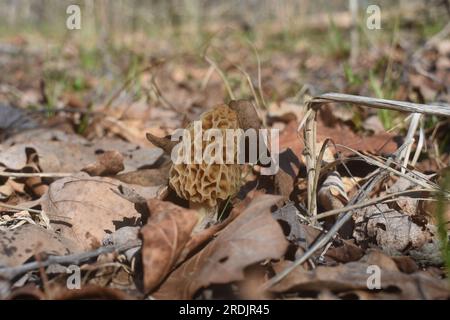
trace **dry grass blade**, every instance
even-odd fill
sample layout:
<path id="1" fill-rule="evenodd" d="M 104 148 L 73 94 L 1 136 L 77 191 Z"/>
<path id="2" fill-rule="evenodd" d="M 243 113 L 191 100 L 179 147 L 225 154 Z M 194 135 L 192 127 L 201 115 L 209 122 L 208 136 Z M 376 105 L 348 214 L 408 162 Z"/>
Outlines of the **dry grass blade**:
<path id="1" fill-rule="evenodd" d="M 151 70 L 162 63 L 162 61 L 158 61 L 157 63 L 148 65 L 140 70 L 134 75 L 127 78 L 123 83 L 111 96 L 107 101 L 105 104 L 104 108 L 105 110 L 109 109 L 116 98 L 120 95 L 122 91 L 126 90 L 141 74 Z"/>
<path id="2" fill-rule="evenodd" d="M 432 189 L 436 191 L 440 190 L 439 186 L 429 181 L 421 176 L 416 174 L 414 175 L 417 179 L 402 172 L 390 166 L 390 164 L 395 164 L 407 171 L 409 170 L 400 164 L 399 164 L 392 160 L 388 162 L 384 163 L 375 159 L 365 155 L 349 147 L 338 144 L 336 146 L 346 149 L 354 153 L 359 156 L 363 160 L 372 165 L 373 165 L 404 178 L 424 188 Z"/>
<path id="3" fill-rule="evenodd" d="M 263 109 L 267 109 L 267 104 L 265 100 L 262 87 L 261 70 L 261 61 L 257 50 L 255 46 L 252 42 L 248 40 L 248 42 L 252 48 L 255 54 L 257 62 L 258 74 L 258 89 L 262 104 L 262 106 L 265 108 Z"/>
<path id="4" fill-rule="evenodd" d="M 369 97 L 345 94 L 337 93 L 327 93 L 316 97 L 315 97 L 308 102 L 311 103 L 318 104 L 336 102 L 356 104 L 381 109 L 387 109 L 405 112 L 426 114 L 450 117 L 450 109 L 444 106 L 438 105 L 417 104 L 409 102 L 392 100 L 373 98 Z"/>
<path id="5" fill-rule="evenodd" d="M 80 253 L 73 254 L 60 256 L 49 256 L 46 260 L 42 261 L 36 261 L 24 264 L 17 267 L 10 267 L 0 268 L 0 275 L 8 279 L 11 279 L 17 276 L 33 270 L 46 267 L 50 265 L 57 264 L 79 264 L 90 259 L 98 256 L 102 254 L 113 252 L 122 252 L 127 250 L 133 248 L 141 246 L 141 240 L 134 240 L 136 241 L 131 241 L 125 244 L 119 245 L 103 246 L 93 250 Z"/>
<path id="6" fill-rule="evenodd" d="M 236 100 L 230 85 L 225 75 L 215 62 L 212 59 L 205 55 L 204 59 L 216 70 L 224 83 L 225 86 L 229 96 L 231 100 Z"/>
<path id="7" fill-rule="evenodd" d="M 393 193 L 378 197 L 365 202 L 360 203 L 353 205 L 327 211 L 319 214 L 311 218 L 311 220 L 316 220 L 325 218 L 334 215 L 340 214 L 340 213 L 362 208 L 380 203 L 387 202 L 386 200 L 388 200 L 394 197 L 403 196 L 412 196 L 417 193 L 420 194 L 424 192 L 435 192 L 435 190 L 425 189 L 417 189 L 413 190 L 407 190 Z M 396 199 L 391 199 L 394 200 Z"/>
<path id="8" fill-rule="evenodd" d="M 308 210 L 310 215 L 314 216 L 317 212 L 317 205 L 315 199 L 315 195 L 316 191 L 314 187 L 315 183 L 316 167 L 316 110 L 310 109 L 308 111 L 304 129 L 305 147 L 304 154 L 305 154 L 308 183 Z M 310 104 L 308 104 L 308 108 L 310 108 Z"/>
<path id="9" fill-rule="evenodd" d="M 250 76 L 243 68 L 237 65 L 233 65 L 243 74 L 247 81 L 250 89 L 255 100 L 256 105 L 257 103 L 258 108 L 261 108 L 260 102 L 257 95 Z"/>
<path id="10" fill-rule="evenodd" d="M 311 197 L 312 199 L 312 203 L 316 203 L 317 201 L 317 190 L 319 182 L 320 175 L 322 162 L 324 154 L 327 148 L 329 143 L 333 141 L 329 138 L 327 138 L 323 143 L 317 159 L 317 161 L 315 171 L 316 172 L 314 182 L 312 189 Z"/>
<path id="11" fill-rule="evenodd" d="M 0 203 L 0 209 L 1 207 L 14 211 L 27 211 L 33 213 L 40 214 L 43 212 L 40 210 L 38 210 L 24 207 L 15 205 L 11 205 L 3 203 Z"/>
<path id="12" fill-rule="evenodd" d="M 312 245 L 302 256 L 295 260 L 293 264 L 277 274 L 261 286 L 261 290 L 266 290 L 280 281 L 296 268 L 305 262 L 318 250 L 324 247 L 335 235 L 348 220 L 352 217 L 353 211 L 351 210 L 342 215 L 339 219 L 328 232 L 319 237 Z M 354 203 L 360 202 L 367 196 L 368 192 L 374 188 L 374 186 L 387 177 L 388 173 L 386 170 L 378 169 L 375 171 L 379 174 L 374 175 L 369 181 L 367 181 L 364 185 L 352 199 L 349 203 L 349 206 L 356 204 Z"/>
<path id="13" fill-rule="evenodd" d="M 418 125 L 420 120 L 422 116 L 420 113 L 413 113 L 412 116 L 410 124 L 404 144 L 408 145 L 407 146 L 406 150 L 400 154 L 399 155 L 397 160 L 400 161 L 403 159 L 403 167 L 401 169 L 403 173 L 405 172 L 405 168 L 403 168 L 407 166 L 409 160 L 412 147 L 415 141 L 414 136 L 417 130 Z M 420 148 L 416 150 L 420 152 Z"/>
<path id="14" fill-rule="evenodd" d="M 42 173 L 43 172 L 37 173 L 31 173 L 11 172 L 0 172 L 0 177 L 22 178 L 36 177 L 47 178 L 61 178 L 68 177 L 76 175 L 76 173 L 59 173 L 55 172 L 55 173 L 48 172 Z"/>

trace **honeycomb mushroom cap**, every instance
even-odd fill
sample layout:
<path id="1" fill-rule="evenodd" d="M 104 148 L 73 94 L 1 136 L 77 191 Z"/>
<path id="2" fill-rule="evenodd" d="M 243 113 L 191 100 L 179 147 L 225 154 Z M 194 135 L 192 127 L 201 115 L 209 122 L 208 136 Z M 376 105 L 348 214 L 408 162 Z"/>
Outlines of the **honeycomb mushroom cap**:
<path id="1" fill-rule="evenodd" d="M 181 197 L 195 203 L 204 203 L 211 207 L 216 206 L 219 199 L 224 200 L 238 191 L 240 186 L 241 178 L 241 166 L 235 162 L 231 164 L 225 163 L 226 152 L 225 136 L 226 138 L 226 129 L 239 129 L 239 125 L 236 113 L 226 105 L 220 105 L 204 113 L 200 117 L 203 132 L 209 129 L 220 129 L 223 139 L 223 164 L 215 163 L 209 164 L 204 162 L 197 164 L 193 163 L 194 153 L 194 127 L 192 122 L 186 129 L 190 131 L 191 139 L 191 164 L 173 164 L 169 173 L 169 184 L 176 192 Z M 212 142 L 202 140 L 202 150 Z M 178 156 L 182 156 L 183 148 L 178 148 Z M 234 159 L 236 159 L 236 148 L 234 148 Z"/>

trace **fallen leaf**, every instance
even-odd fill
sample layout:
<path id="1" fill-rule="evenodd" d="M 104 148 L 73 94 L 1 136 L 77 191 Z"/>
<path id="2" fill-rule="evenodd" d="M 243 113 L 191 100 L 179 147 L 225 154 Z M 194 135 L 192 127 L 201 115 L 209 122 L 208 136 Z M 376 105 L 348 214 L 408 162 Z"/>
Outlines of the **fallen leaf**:
<path id="1" fill-rule="evenodd" d="M 22 109 L 16 108 L 6 104 L 0 103 L 0 142 L 2 139 L 20 131 L 23 131 L 35 128 L 38 126 L 38 122 L 32 117 L 32 113 L 28 112 Z"/>
<path id="2" fill-rule="evenodd" d="M 279 169 L 274 178 L 275 186 L 276 193 L 285 197 L 289 198 L 294 189 L 294 186 L 297 180 L 301 165 L 299 160 L 290 148 L 288 148 L 278 155 L 279 163 Z M 262 171 L 266 168 L 262 168 L 261 167 Z"/>
<path id="3" fill-rule="evenodd" d="M 11 300 L 43 300 L 46 298 L 44 292 L 43 292 L 35 285 L 33 285 L 29 284 L 31 285 L 26 285 L 22 287 L 17 288 L 10 293 L 6 298 L 6 299 Z"/>
<path id="4" fill-rule="evenodd" d="M 14 145 L 28 143 L 34 140 L 38 137 L 40 141 L 59 141 L 68 143 L 83 144 L 89 143 L 87 140 L 81 136 L 64 132 L 64 131 L 58 129 L 40 128 L 25 131 L 18 133 L 2 142 L 3 146 L 10 147 Z"/>
<path id="5" fill-rule="evenodd" d="M 121 228 L 114 232 L 105 236 L 105 237 L 102 241 L 102 245 L 106 246 L 107 245 L 113 245 L 117 246 L 126 245 L 126 244 L 137 240 L 139 236 L 139 231 L 140 227 L 130 227 L 126 226 Z M 133 258 L 139 251 L 141 247 L 137 247 L 126 250 L 122 253 L 127 259 L 127 261 L 131 262 Z"/>
<path id="6" fill-rule="evenodd" d="M 103 176 L 114 175 L 125 169 L 123 163 L 124 159 L 123 155 L 119 152 L 115 150 L 110 150 L 100 154 L 97 158 L 96 162 L 88 165 L 80 170 L 87 173 L 92 176 Z"/>
<path id="7" fill-rule="evenodd" d="M 40 202 L 43 209 L 51 219 L 51 224 L 54 229 L 60 230 L 62 235 L 75 240 L 86 249 L 97 247 L 108 232 L 112 232 L 124 226 L 133 226 L 139 224 L 141 214 L 136 211 L 134 204 L 119 195 L 121 186 L 125 186 L 135 190 L 145 198 L 150 198 L 156 195 L 157 187 L 144 187 L 128 185 L 110 178 L 90 177 L 86 174 L 80 174 L 75 176 L 57 180 L 51 184 L 49 190 L 42 198 Z M 147 194 L 143 195 L 145 190 Z"/>
<path id="8" fill-rule="evenodd" d="M 393 256 L 395 257 L 391 257 L 396 264 L 399 270 L 405 273 L 411 273 L 415 272 L 419 270 L 419 268 L 415 261 L 410 257 L 406 256 Z"/>
<path id="9" fill-rule="evenodd" d="M 240 208 L 238 207 L 233 209 L 229 215 L 225 220 L 206 229 L 204 229 L 197 233 L 193 234 L 181 253 L 176 264 L 177 266 L 189 257 L 196 253 L 201 246 L 207 243 L 207 241 L 214 237 L 217 233 L 223 229 L 233 221 L 241 212 Z"/>
<path id="10" fill-rule="evenodd" d="M 59 255 L 63 255 L 75 253 L 81 251 L 81 247 L 75 242 L 49 230 L 34 224 L 25 224 L 15 229 L 2 231 L 0 234 L 0 266 L 7 266 L 12 267 L 20 265 L 36 254 L 44 252 L 48 254 Z"/>
<path id="11" fill-rule="evenodd" d="M 364 254 L 364 250 L 358 246 L 357 246 L 348 240 L 342 240 L 342 244 L 339 246 L 335 246 L 331 248 L 327 251 L 325 255 L 330 258 L 338 262 L 342 262 L 344 263 L 352 261 L 356 261 L 360 259 Z M 335 242 L 332 244 L 335 244 L 336 240 Z"/>
<path id="12" fill-rule="evenodd" d="M 298 216 L 300 214 L 293 202 L 289 202 L 279 209 L 272 213 L 273 218 L 277 220 L 281 225 L 285 233 L 287 239 L 292 242 L 306 249 L 309 247 L 320 234 L 320 230 L 316 229 L 312 227 L 301 223 Z"/>
<path id="13" fill-rule="evenodd" d="M 192 232 L 198 220 L 198 215 L 196 211 L 183 208 L 171 203 L 155 199 L 150 199 L 147 203 L 150 213 L 150 217 L 145 225 L 141 230 L 141 234 L 143 239 L 142 256 L 142 260 L 144 272 L 144 290 L 148 292 L 152 291 L 166 276 L 172 269 L 184 247 L 190 238 Z"/>
<path id="14" fill-rule="evenodd" d="M 438 240 L 436 238 L 437 233 L 434 226 L 429 224 L 423 227 L 418 225 L 412 220 L 410 216 L 390 208 L 385 204 L 378 204 L 375 206 L 369 206 L 358 210 L 354 216 L 355 222 L 354 237 L 359 244 L 377 246 L 390 255 L 403 255 L 407 254 L 417 261 L 432 264 L 439 264 L 443 261 L 440 252 Z"/>
<path id="15" fill-rule="evenodd" d="M 139 185 L 146 186 L 151 186 L 168 185 L 169 170 L 172 163 L 168 163 L 156 169 L 143 169 L 120 174 L 114 177 L 116 179 L 126 183 Z"/>
<path id="16" fill-rule="evenodd" d="M 121 300 L 134 300 L 134 298 L 123 291 L 114 288 L 98 286 L 94 285 L 84 286 L 78 290 L 74 290 L 68 289 L 64 287 L 51 288 L 49 295 L 51 299 L 56 300 Z"/>
<path id="17" fill-rule="evenodd" d="M 143 148 L 123 141 L 106 139 L 100 140 L 94 143 L 87 143 L 83 144 L 60 141 L 47 141 L 32 139 L 31 142 L 17 144 L 5 149 L 0 154 L 0 164 L 3 164 L 6 168 L 14 170 L 22 170 L 27 164 L 27 155 L 34 151 L 38 156 L 39 166 L 43 172 L 61 172 L 70 173 L 79 171 L 88 165 L 96 162 L 98 154 L 105 152 L 105 150 L 117 150 L 123 155 L 124 159 L 125 172 L 135 170 L 153 165 L 158 160 L 162 154 L 162 150 L 158 148 Z"/>
<path id="18" fill-rule="evenodd" d="M 370 136 L 360 136 L 355 133 L 348 127 L 339 123 L 332 127 L 325 126 L 320 120 L 317 125 L 317 142 L 319 145 L 328 138 L 332 138 L 334 143 L 343 145 L 359 151 L 369 152 L 375 154 L 389 154 L 395 152 L 398 148 L 397 144 L 394 140 L 395 135 L 385 132 Z M 279 135 L 279 150 L 282 151 L 290 147 L 301 160 L 301 155 L 304 148 L 302 137 L 302 134 L 297 133 L 298 123 L 292 120 Z M 352 152 L 342 148 L 331 148 L 332 153 L 335 154 L 337 150 L 344 155 L 352 155 Z M 316 150 L 319 152 L 320 148 Z"/>
<path id="19" fill-rule="evenodd" d="M 279 259 L 284 253 L 288 244 L 278 223 L 271 217 L 270 208 L 280 200 L 280 196 L 265 195 L 254 199 L 249 206 L 210 243 L 201 251 L 187 261 L 174 271 L 155 293 L 154 297 L 162 299 L 191 299 L 200 288 L 213 284 L 228 283 L 234 281 L 242 280 L 244 276 L 243 269 L 252 264 L 268 259 Z"/>
<path id="20" fill-rule="evenodd" d="M 346 263 L 331 267 L 319 266 L 313 270 L 307 271 L 300 267 L 296 268 L 277 284 L 270 288 L 270 292 L 279 293 L 296 292 L 300 293 L 304 292 L 314 296 L 323 291 L 330 291 L 336 294 L 342 293 L 347 295 L 354 291 L 362 291 L 366 293 L 365 299 L 375 298 L 376 299 L 382 298 L 383 294 L 391 298 L 400 299 L 448 299 L 450 295 L 446 279 L 437 279 L 424 272 L 417 272 L 410 274 L 406 274 L 398 271 L 394 262 L 387 256 L 383 255 L 376 251 L 371 251 L 359 261 Z M 381 269 L 380 289 L 373 292 L 378 294 L 373 297 L 371 297 L 367 284 L 368 278 L 374 272 L 368 272 L 370 266 L 376 265 Z M 283 265 L 278 265 L 276 274 L 288 266 L 293 262 L 287 262 Z M 379 263 L 381 258 L 386 262 Z M 390 259 L 391 264 L 386 261 Z"/>

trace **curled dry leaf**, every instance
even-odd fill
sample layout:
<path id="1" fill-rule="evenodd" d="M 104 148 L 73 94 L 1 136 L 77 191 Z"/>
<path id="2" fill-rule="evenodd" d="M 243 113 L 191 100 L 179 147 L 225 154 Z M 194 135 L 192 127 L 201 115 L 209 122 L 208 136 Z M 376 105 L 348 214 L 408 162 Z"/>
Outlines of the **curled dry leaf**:
<path id="1" fill-rule="evenodd" d="M 357 246 L 349 240 L 342 240 L 339 244 L 341 245 L 337 245 L 335 240 L 334 246 L 327 250 L 325 255 L 330 258 L 338 262 L 342 262 L 344 263 L 352 261 L 356 261 L 360 259 L 364 254 L 364 250 L 358 246 Z"/>
<path id="2" fill-rule="evenodd" d="M 386 253 L 390 255 L 403 255 L 407 254 L 420 263 L 439 264 L 442 262 L 438 241 L 436 235 L 435 227 L 432 225 L 418 226 L 410 216 L 390 208 L 385 204 L 377 204 L 379 205 L 365 207 L 355 213 L 355 228 L 353 234 L 358 243 L 367 245 L 378 246 Z"/>
<path id="3" fill-rule="evenodd" d="M 196 211 L 183 208 L 171 203 L 155 199 L 150 199 L 147 203 L 150 213 L 150 217 L 146 224 L 141 230 L 141 234 L 143 239 L 142 256 L 142 261 L 144 269 L 144 290 L 148 292 L 152 291 L 166 276 L 173 268 L 180 254 L 191 236 L 192 231 L 197 223 L 198 219 L 198 215 Z"/>
<path id="4" fill-rule="evenodd" d="M 147 140 L 148 140 L 155 146 L 163 150 L 166 154 L 170 155 L 172 151 L 172 149 L 180 142 L 176 141 L 172 141 L 169 137 L 158 137 L 154 135 L 151 133 L 147 133 L 146 136 Z"/>
<path id="5" fill-rule="evenodd" d="M 87 173 L 92 176 L 103 176 L 114 175 L 125 169 L 123 163 L 124 159 L 123 155 L 119 152 L 115 150 L 110 150 L 106 151 L 98 156 L 96 162 L 88 165 L 81 170 Z"/>
<path id="6" fill-rule="evenodd" d="M 188 260 L 173 272 L 154 295 L 156 298 L 167 299 L 191 299 L 200 288 L 213 284 L 221 284 L 241 280 L 244 276 L 243 268 L 266 259 L 278 259 L 284 254 L 288 244 L 278 223 L 271 217 L 270 208 L 281 200 L 280 196 L 264 195 L 253 200 L 250 205 L 211 242 L 201 251 Z"/>
<path id="7" fill-rule="evenodd" d="M 105 235 L 125 226 L 133 226 L 139 223 L 141 216 L 136 209 L 134 204 L 119 195 L 121 188 L 124 184 L 110 178 L 90 177 L 86 174 L 81 174 L 76 176 L 60 179 L 51 184 L 47 193 L 41 199 L 41 206 L 50 218 L 52 227 L 63 235 L 76 241 L 86 249 L 98 247 Z M 135 190 L 146 198 L 150 198 L 156 194 L 157 188 L 153 187 L 144 188 L 136 186 L 124 185 Z"/>
<path id="8" fill-rule="evenodd" d="M 35 176 L 34 177 L 30 177 L 25 179 L 25 184 L 33 194 L 40 197 L 47 192 L 48 188 L 48 185 L 44 184 L 41 177 Z M 39 172 L 39 168 L 38 168 L 37 164 L 34 163 L 30 161 L 30 163 L 25 167 L 23 171 L 28 172 Z"/>
<path id="9" fill-rule="evenodd" d="M 62 236 L 37 225 L 31 224 L 25 224 L 15 229 L 2 231 L 0 234 L 0 266 L 7 266 L 12 267 L 20 265 L 36 254 L 43 252 L 56 255 L 62 255 L 75 253 L 81 251 L 81 247 L 75 242 Z"/>
<path id="10" fill-rule="evenodd" d="M 318 191 L 318 200 L 321 206 L 326 210 L 330 210 L 343 208 L 347 203 L 348 199 L 343 182 L 340 175 L 337 171 L 333 171 L 327 176 Z"/>
<path id="11" fill-rule="evenodd" d="M 394 261 L 389 257 L 376 251 L 371 251 L 359 261 L 342 264 L 332 267 L 320 266 L 313 270 L 307 271 L 300 267 L 296 268 L 286 277 L 280 282 L 271 288 L 270 291 L 275 293 L 298 292 L 307 292 L 311 294 L 318 294 L 325 291 L 331 291 L 336 294 L 349 294 L 354 291 L 361 291 L 365 292 L 364 298 L 369 299 L 391 298 L 402 299 L 448 299 L 450 296 L 448 285 L 445 279 L 437 279 L 424 272 L 417 272 L 410 274 L 403 273 L 398 270 Z M 368 272 L 370 266 L 377 265 L 381 270 L 381 290 L 373 291 L 373 297 L 367 286 L 368 277 L 374 272 Z M 277 265 L 276 272 L 279 272 L 292 262 Z"/>
<path id="12" fill-rule="evenodd" d="M 25 180 L 25 185 L 32 191 L 34 195 L 39 196 L 39 197 L 43 195 L 47 192 L 48 188 L 48 186 L 42 182 L 42 178 L 38 177 L 30 177 Z"/>

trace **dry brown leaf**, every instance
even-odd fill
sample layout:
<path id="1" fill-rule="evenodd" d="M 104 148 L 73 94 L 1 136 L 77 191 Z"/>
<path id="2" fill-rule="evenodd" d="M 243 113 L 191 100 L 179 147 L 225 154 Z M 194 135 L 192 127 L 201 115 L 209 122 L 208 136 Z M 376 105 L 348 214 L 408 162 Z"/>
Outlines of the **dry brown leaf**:
<path id="1" fill-rule="evenodd" d="M 48 189 L 48 186 L 42 182 L 42 178 L 38 177 L 30 177 L 25 180 L 25 184 L 35 195 L 40 197 L 46 193 Z"/>
<path id="2" fill-rule="evenodd" d="M 384 252 L 390 255 L 403 255 L 408 254 L 414 259 L 419 262 L 430 264 L 439 264 L 443 261 L 440 252 L 438 240 L 436 238 L 437 233 L 434 226 L 429 224 L 422 226 L 417 225 L 411 217 L 407 215 L 390 208 L 385 204 L 379 204 L 375 206 L 369 206 L 357 211 L 354 217 L 355 221 L 354 237 L 359 244 L 371 245 L 380 247 Z"/>
<path id="3" fill-rule="evenodd" d="M 273 218 L 277 220 L 281 225 L 285 233 L 287 239 L 293 243 L 298 245 L 305 249 L 309 248 L 309 247 L 317 238 L 320 235 L 321 231 L 311 226 L 300 223 L 298 215 L 300 214 L 293 202 L 289 202 L 279 209 L 272 213 Z"/>
<path id="4" fill-rule="evenodd" d="M 365 119 L 362 125 L 365 130 L 368 131 L 373 131 L 375 134 L 379 134 L 385 132 L 385 129 L 378 115 L 372 115 Z"/>
<path id="5" fill-rule="evenodd" d="M 301 292 L 318 293 L 329 290 L 336 294 L 343 293 L 348 294 L 354 291 L 362 291 L 367 294 L 364 298 L 371 299 L 369 298 L 379 299 L 384 294 L 392 298 L 401 299 L 448 299 L 450 295 L 448 285 L 445 279 L 437 279 L 423 272 L 418 272 L 411 274 L 405 274 L 399 271 L 393 261 L 387 256 L 376 251 L 372 251 L 366 256 L 358 262 L 352 262 L 331 267 L 320 266 L 313 270 L 307 271 L 300 267 L 296 268 L 281 281 L 269 290 L 275 293 L 296 292 Z M 370 291 L 367 286 L 367 280 L 372 273 L 368 271 L 368 267 L 372 265 L 376 265 L 380 267 L 381 273 L 381 291 L 378 290 Z M 292 262 L 288 262 L 283 265 L 279 263 L 275 272 L 279 272 Z M 375 294 L 372 298 L 372 291 Z M 392 296 L 392 292 L 397 293 Z"/>
<path id="6" fill-rule="evenodd" d="M 7 266 L 11 267 L 20 265 L 36 254 L 43 252 L 48 254 L 61 255 L 69 254 L 79 252 L 82 248 L 75 242 L 60 235 L 34 224 L 25 224 L 15 229 L 2 231 L 0 234 L 0 266 Z"/>
<path id="7" fill-rule="evenodd" d="M 81 170 L 87 173 L 92 176 L 103 176 L 114 175 L 125 169 L 124 168 L 124 159 L 123 155 L 119 152 L 115 150 L 109 150 L 102 153 L 98 156 L 96 162 L 88 165 Z"/>
<path id="8" fill-rule="evenodd" d="M 31 140 L 31 142 L 17 144 L 3 150 L 0 154 L 0 164 L 3 164 L 6 168 L 14 170 L 22 170 L 27 164 L 27 156 L 31 150 L 36 152 L 38 156 L 39 166 L 43 172 L 66 172 L 70 173 L 79 171 L 86 166 L 96 162 L 96 158 L 97 154 L 102 153 L 106 150 L 118 150 L 124 157 L 124 161 L 125 171 L 132 171 L 143 167 L 152 165 L 159 159 L 162 154 L 162 150 L 157 148 L 143 148 L 127 142 L 118 140 L 104 139 L 98 141 L 94 143 L 75 143 L 60 141 Z"/>
<path id="9" fill-rule="evenodd" d="M 54 292 L 51 298 L 55 300 L 94 300 L 132 300 L 136 299 L 134 298 L 123 291 L 117 289 L 106 287 L 91 285 L 85 286 L 79 290 L 71 290 L 63 287 L 59 290 Z"/>
<path id="10" fill-rule="evenodd" d="M 184 248 L 180 255 L 176 265 L 178 265 L 191 256 L 197 252 L 202 245 L 204 245 L 220 231 L 232 222 L 242 211 L 239 207 L 235 207 L 231 212 L 227 218 L 223 221 L 199 232 L 198 233 L 194 233 Z"/>
<path id="11" fill-rule="evenodd" d="M 48 188 L 48 185 L 44 184 L 41 177 L 35 176 L 34 177 L 30 177 L 25 179 L 25 184 L 32 193 L 37 196 L 40 197 L 47 192 Z M 35 173 L 40 171 L 40 170 L 37 164 L 33 162 L 33 156 L 28 159 L 29 162 L 26 167 L 23 168 L 23 171 L 27 173 Z"/>
<path id="12" fill-rule="evenodd" d="M 86 139 L 81 136 L 73 134 L 69 134 L 65 132 L 58 129 L 40 128 L 25 131 L 18 133 L 2 142 L 5 147 L 9 147 L 15 145 L 28 143 L 34 140 L 38 137 L 40 141 L 59 141 L 67 143 L 82 144 L 89 143 Z"/>
<path id="13" fill-rule="evenodd" d="M 279 169 L 274 178 L 275 187 L 276 193 L 285 197 L 288 199 L 293 191 L 300 169 L 301 165 L 299 160 L 294 153 L 290 148 L 289 148 L 279 154 Z M 265 168 L 261 168 L 262 170 Z"/>
<path id="14" fill-rule="evenodd" d="M 152 291 L 166 276 L 173 268 L 181 252 L 190 238 L 192 231 L 197 223 L 198 219 L 198 215 L 196 211 L 183 208 L 171 203 L 155 199 L 150 199 L 147 203 L 150 213 L 150 217 L 146 224 L 141 230 L 141 234 L 143 239 L 142 256 L 142 260 L 144 271 L 144 290 L 148 292 Z"/>
<path id="15" fill-rule="evenodd" d="M 363 151 L 378 154 L 387 154 L 395 152 L 398 147 L 394 140 L 394 135 L 389 133 L 381 133 L 367 137 L 361 136 L 355 133 L 348 127 L 339 123 L 332 127 L 325 126 L 320 120 L 317 125 L 317 140 L 318 144 L 324 141 L 328 138 L 332 138 L 334 143 L 344 145 L 359 151 Z M 282 151 L 287 148 L 291 148 L 300 159 L 304 146 L 303 142 L 297 131 L 298 127 L 298 123 L 294 121 L 291 121 L 280 134 L 279 141 L 279 149 Z M 340 148 L 336 151 L 339 151 L 344 155 L 351 155 L 352 153 L 345 149 Z M 333 154 L 336 152 L 335 148 L 331 148 Z M 320 148 L 316 151 L 319 152 Z"/>
<path id="16" fill-rule="evenodd" d="M 328 250 L 325 255 L 330 258 L 338 262 L 342 262 L 344 263 L 352 261 L 356 261 L 360 259 L 364 254 L 364 250 L 354 244 L 348 240 L 342 240 L 342 245 L 340 246 L 333 247 Z"/>
<path id="17" fill-rule="evenodd" d="M 13 187 L 7 182 L 11 179 L 8 179 L 8 180 L 5 184 L 0 186 L 0 199 L 3 200 L 8 199 L 14 192 L 14 191 Z"/>
<path id="18" fill-rule="evenodd" d="M 120 174 L 114 177 L 116 179 L 126 183 L 139 185 L 146 186 L 152 186 L 167 185 L 168 183 L 169 171 L 170 167 L 170 163 L 168 163 L 157 169 L 144 169 Z"/>
<path id="19" fill-rule="evenodd" d="M 128 185 L 109 178 L 90 177 L 86 174 L 80 174 L 76 176 L 60 179 L 51 184 L 47 193 L 40 201 L 43 209 L 51 219 L 51 224 L 55 229 L 60 230 L 62 235 L 75 240 L 87 250 L 100 245 L 104 236 L 124 226 L 138 225 L 141 216 L 136 210 L 134 204 L 120 196 L 120 186 L 124 185 L 135 190 L 145 198 L 149 198 L 156 195 L 157 187 L 143 187 Z"/>
<path id="20" fill-rule="evenodd" d="M 41 291 L 38 286 L 33 284 L 29 284 L 22 287 L 17 288 L 11 292 L 7 297 L 6 295 L 6 299 L 11 300 L 42 300 L 46 299 L 45 293 Z"/>
<path id="21" fill-rule="evenodd" d="M 411 273 L 415 272 L 419 270 L 418 266 L 413 259 L 407 256 L 393 256 L 395 257 L 391 257 L 396 264 L 399 270 L 405 273 Z"/>
<path id="22" fill-rule="evenodd" d="M 268 259 L 279 259 L 284 253 L 288 244 L 278 223 L 271 217 L 270 208 L 281 200 L 280 196 L 264 195 L 253 200 L 250 205 L 211 242 L 201 251 L 183 264 L 171 274 L 154 295 L 156 298 L 169 299 L 191 299 L 200 288 L 213 284 L 228 283 L 233 281 L 242 280 L 244 276 L 243 269 L 252 264 Z"/>
<path id="23" fill-rule="evenodd" d="M 419 213 L 419 200 L 406 196 L 398 196 L 395 202 L 398 208 L 398 210 L 407 215 L 413 216 Z M 393 185 L 386 190 L 386 194 L 400 192 L 419 187 L 408 179 L 404 177 L 399 177 L 394 183 Z M 413 171 L 411 173 L 407 173 L 407 175 L 413 178 L 417 176 L 422 176 L 421 172 Z M 426 197 L 426 195 L 423 196 Z"/>

